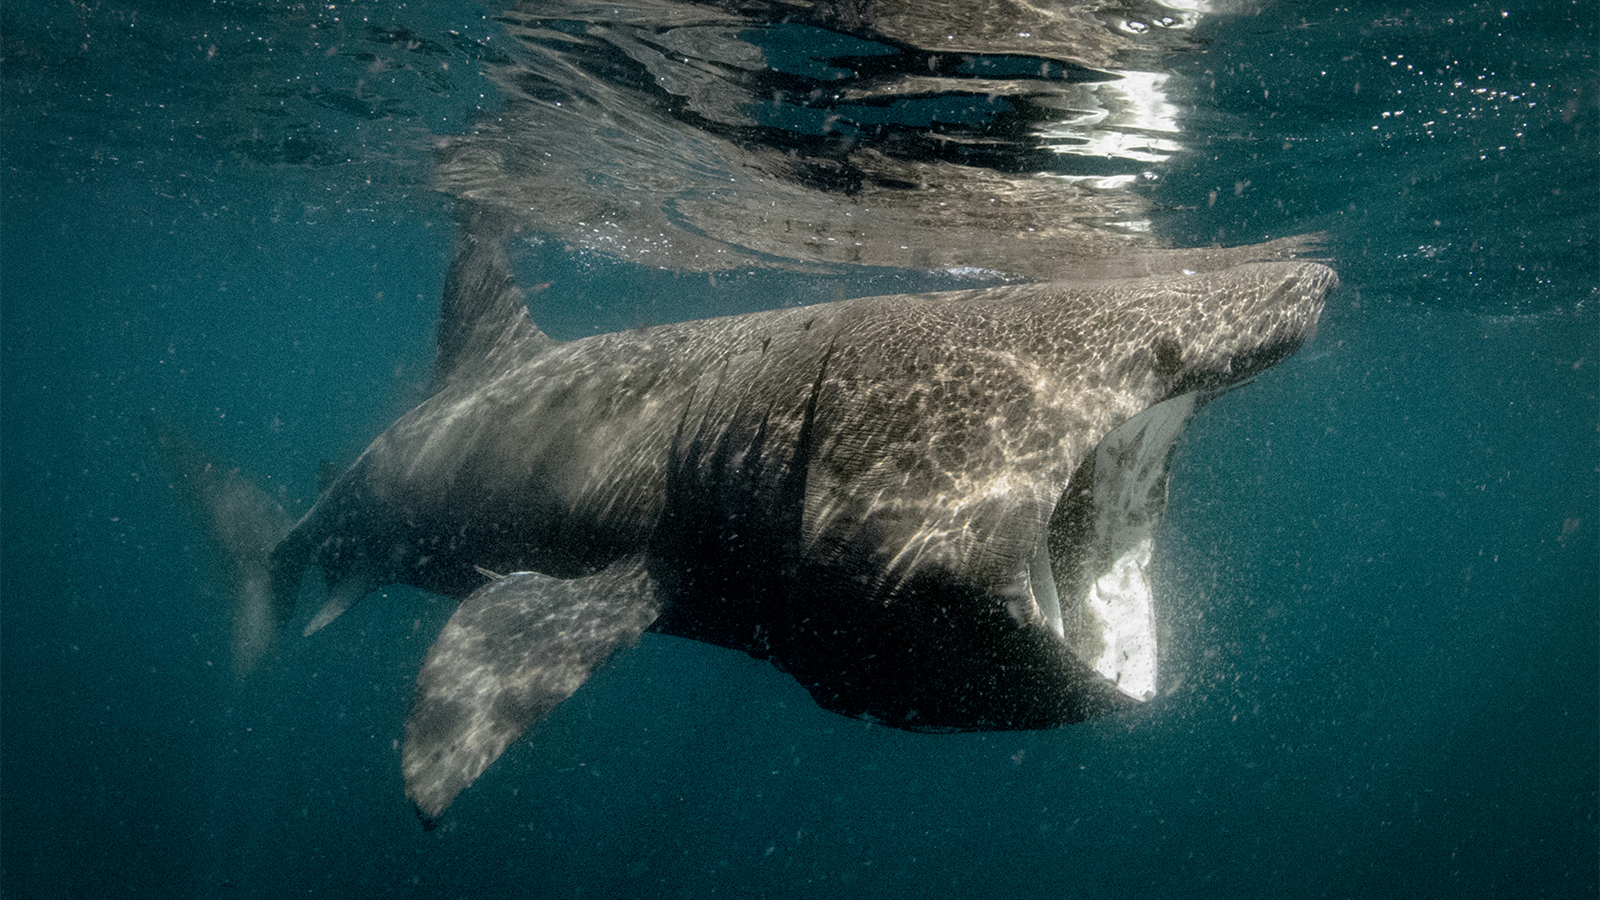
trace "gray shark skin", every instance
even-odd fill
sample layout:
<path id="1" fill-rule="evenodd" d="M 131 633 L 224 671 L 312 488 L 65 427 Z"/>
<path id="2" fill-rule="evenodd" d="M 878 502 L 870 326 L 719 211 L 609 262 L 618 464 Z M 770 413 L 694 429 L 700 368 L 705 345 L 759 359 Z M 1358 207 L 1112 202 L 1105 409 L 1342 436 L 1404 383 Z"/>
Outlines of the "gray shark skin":
<path id="1" fill-rule="evenodd" d="M 1155 694 L 1157 647 L 1146 565 L 1165 499 L 1168 449 L 1205 396 L 1244 381 L 1296 351 L 1313 331 L 1335 273 L 1314 261 L 1270 261 L 1193 275 L 865 298 L 555 342 L 535 328 L 507 268 L 500 229 L 468 226 L 446 284 L 435 394 L 381 434 L 272 553 L 278 614 L 293 608 L 306 569 L 319 568 L 330 598 L 306 631 L 322 627 L 375 586 L 398 581 L 464 599 L 423 664 L 401 760 L 409 796 L 429 824 L 514 740 L 646 629 L 741 649 L 790 673 L 825 708 L 908 730 L 1050 728 L 1137 704 Z"/>

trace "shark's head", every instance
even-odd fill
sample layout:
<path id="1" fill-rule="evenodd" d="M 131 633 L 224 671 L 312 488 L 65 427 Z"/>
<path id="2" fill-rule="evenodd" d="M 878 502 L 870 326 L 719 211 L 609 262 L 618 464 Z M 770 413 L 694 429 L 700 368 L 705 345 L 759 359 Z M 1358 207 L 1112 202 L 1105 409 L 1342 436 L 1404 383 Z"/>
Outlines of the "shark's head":
<path id="1" fill-rule="evenodd" d="M 1009 729 L 1056 726 L 1153 698 L 1159 683 L 1158 611 L 1148 572 L 1166 502 L 1169 452 L 1198 406 L 1296 352 L 1314 331 L 1335 273 L 1317 263 L 1277 262 L 1190 276 L 964 293 L 931 298 L 938 303 L 990 303 L 950 328 L 911 330 L 903 347 L 892 332 L 870 346 L 881 365 L 865 366 L 869 351 L 835 354 L 837 368 L 870 368 L 873 378 L 826 396 L 817 418 L 834 430 L 807 468 L 806 574 L 789 593 L 790 620 L 739 626 L 757 636 L 732 645 L 774 657 L 829 709 L 907 728 Z M 943 381 L 894 360 L 910 360 L 942 338 L 951 360 L 927 363 L 967 376 Z M 931 386 L 943 392 L 942 408 L 916 399 Z M 991 329 L 992 345 L 972 337 L 976 329 Z M 730 607 L 714 614 L 725 621 L 741 614 Z M 875 402 L 871 418 L 850 411 Z"/>
<path id="2" fill-rule="evenodd" d="M 1145 368 L 1157 388 L 1147 396 L 1158 401 L 1107 431 L 1081 461 L 1058 500 L 1036 550 L 1028 580 L 1034 607 L 1027 612 L 1045 623 L 1075 655 L 1127 697 L 1142 701 L 1156 695 L 1159 653 L 1154 598 L 1147 573 L 1157 529 L 1165 510 L 1167 462 L 1170 450 L 1195 410 L 1210 398 L 1247 381 L 1298 350 L 1314 334 L 1327 291 L 1338 281 L 1331 269 L 1313 262 L 1249 265 L 1193 278 L 1167 280 L 1134 309 L 1141 323 L 1115 330 L 1124 345 L 1110 355 L 1126 365 Z"/>

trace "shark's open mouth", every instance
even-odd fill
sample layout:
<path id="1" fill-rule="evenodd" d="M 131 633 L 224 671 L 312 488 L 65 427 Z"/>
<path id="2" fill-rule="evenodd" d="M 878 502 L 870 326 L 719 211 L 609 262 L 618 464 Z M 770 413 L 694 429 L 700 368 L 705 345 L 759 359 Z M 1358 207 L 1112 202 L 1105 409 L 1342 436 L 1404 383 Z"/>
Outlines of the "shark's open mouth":
<path id="1" fill-rule="evenodd" d="M 1129 697 L 1142 701 L 1156 695 L 1158 671 L 1158 646 L 1155 606 L 1148 575 L 1155 534 L 1165 508 L 1167 493 L 1167 463 L 1171 448 L 1196 408 L 1198 394 L 1188 393 L 1150 407 L 1107 434 L 1075 473 L 1058 503 L 1033 563 L 1032 578 L 1035 600 L 1049 627 L 1062 637 L 1075 654 Z"/>

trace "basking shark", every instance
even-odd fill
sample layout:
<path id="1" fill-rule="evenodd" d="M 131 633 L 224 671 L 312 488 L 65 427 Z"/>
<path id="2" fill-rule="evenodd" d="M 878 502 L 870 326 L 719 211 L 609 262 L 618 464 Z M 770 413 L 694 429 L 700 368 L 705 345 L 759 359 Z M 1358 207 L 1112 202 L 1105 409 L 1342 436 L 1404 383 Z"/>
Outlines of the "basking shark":
<path id="1" fill-rule="evenodd" d="M 1157 693 L 1159 652 L 1148 565 L 1165 500 L 1168 452 L 1198 405 L 1294 353 L 1313 331 L 1335 273 L 1315 261 L 1275 260 L 1182 275 L 873 297 L 555 341 L 535 327 L 506 261 L 506 229 L 465 227 L 444 288 L 434 394 L 382 433 L 258 564 L 241 566 L 279 624 L 292 618 L 306 572 L 319 570 L 328 598 L 304 630 L 316 632 L 378 585 L 403 582 L 462 600 L 421 667 L 401 755 L 407 793 L 428 825 L 508 746 L 645 630 L 711 642 L 767 659 L 801 683 L 824 709 L 918 730 L 1046 728 L 1137 705 Z"/>

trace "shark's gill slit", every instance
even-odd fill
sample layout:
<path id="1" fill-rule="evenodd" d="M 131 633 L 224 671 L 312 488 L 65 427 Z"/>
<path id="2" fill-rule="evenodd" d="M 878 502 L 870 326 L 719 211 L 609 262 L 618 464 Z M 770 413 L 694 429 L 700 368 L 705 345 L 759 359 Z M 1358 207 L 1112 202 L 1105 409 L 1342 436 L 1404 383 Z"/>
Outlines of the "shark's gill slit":
<path id="1" fill-rule="evenodd" d="M 1075 471 L 1050 520 L 1044 545 L 1034 560 L 1034 597 L 1052 630 L 1061 635 L 1075 654 L 1132 699 L 1147 700 L 1156 693 L 1159 655 L 1154 600 L 1148 574 L 1155 533 L 1164 512 L 1167 495 L 1167 464 L 1172 446 L 1196 408 L 1197 394 L 1189 393 L 1152 406 L 1108 433 Z"/>

